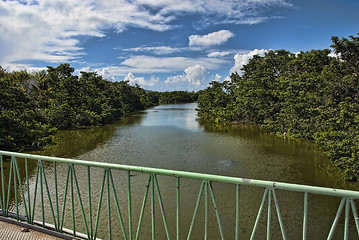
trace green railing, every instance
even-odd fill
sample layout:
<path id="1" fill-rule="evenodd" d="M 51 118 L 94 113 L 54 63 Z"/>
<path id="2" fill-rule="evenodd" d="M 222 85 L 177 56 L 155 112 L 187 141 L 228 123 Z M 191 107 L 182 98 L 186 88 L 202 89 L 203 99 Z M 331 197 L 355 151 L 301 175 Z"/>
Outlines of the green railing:
<path id="1" fill-rule="evenodd" d="M 66 232 L 74 236 L 95 239 L 99 237 L 111 239 L 165 239 L 198 239 L 198 236 L 205 239 L 240 239 L 248 222 L 246 217 L 241 215 L 241 209 L 247 209 L 242 200 L 246 197 L 244 188 L 254 187 L 259 195 L 254 192 L 250 197 L 257 210 L 253 214 L 249 237 L 254 240 L 256 237 L 270 239 L 275 233 L 283 239 L 287 239 L 287 228 L 279 204 L 278 192 L 284 195 L 283 202 L 296 205 L 288 209 L 301 207 L 300 222 L 296 218 L 295 228 L 301 229 L 295 233 L 295 239 L 312 239 L 308 234 L 308 219 L 312 216 L 307 208 L 319 202 L 314 200 L 312 204 L 310 200 L 313 196 L 321 195 L 327 197 L 331 196 L 338 199 L 339 206 L 331 219 L 327 239 L 333 239 L 337 225 L 343 225 L 340 239 L 349 239 L 350 231 L 359 237 L 359 222 L 355 202 L 359 197 L 359 192 L 302 185 L 187 172 L 107 163 L 84 161 L 1 151 L 1 181 L 0 200 L 1 216 L 14 217 L 20 221 L 50 227 L 59 232 Z M 215 190 L 227 199 L 220 204 L 216 198 Z M 297 192 L 291 201 L 285 194 L 287 192 Z M 356 225 L 349 226 L 351 211 Z M 155 203 L 158 199 L 160 211 L 155 211 Z M 267 207 L 267 217 L 263 219 L 261 215 Z M 140 190 L 145 192 L 142 198 L 138 198 Z M 141 180 L 144 175 L 147 179 L 142 185 Z M 151 205 L 151 211 L 146 211 L 147 205 Z M 262 195 L 262 200 L 253 198 Z M 272 232 L 277 225 L 277 233 Z M 213 236 L 214 228 L 218 235 Z M 166 191 L 166 197 L 160 190 Z M 187 197 L 191 192 L 194 197 Z M 341 214 L 344 219 L 340 224 Z M 230 220 L 222 221 L 228 216 Z M 233 189 L 227 193 L 227 188 Z M 275 219 L 277 224 L 271 224 Z M 167 205 L 167 201 L 174 202 Z M 291 215 L 298 216 L 297 212 Z M 197 186 L 199 191 L 194 191 Z"/>

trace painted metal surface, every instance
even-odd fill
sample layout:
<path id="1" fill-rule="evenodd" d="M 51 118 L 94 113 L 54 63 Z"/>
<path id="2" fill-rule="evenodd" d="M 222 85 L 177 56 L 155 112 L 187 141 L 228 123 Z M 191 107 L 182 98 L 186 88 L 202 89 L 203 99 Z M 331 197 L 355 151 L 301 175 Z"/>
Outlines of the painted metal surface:
<path id="1" fill-rule="evenodd" d="M 240 216 L 239 211 L 240 186 L 247 186 L 265 189 L 252 230 L 251 239 L 255 239 L 258 225 L 265 207 L 267 206 L 267 217 L 266 238 L 271 239 L 272 219 L 272 207 L 275 207 L 276 217 L 279 223 L 282 240 L 287 238 L 285 224 L 283 220 L 276 191 L 281 190 L 299 192 L 303 193 L 304 205 L 302 227 L 302 239 L 307 239 L 308 203 L 308 194 L 334 196 L 342 199 L 327 239 L 332 239 L 335 230 L 343 209 L 345 209 L 344 239 L 348 239 L 349 220 L 351 211 L 354 219 L 356 229 L 359 237 L 359 221 L 354 200 L 359 199 L 359 192 L 339 189 L 334 189 L 295 184 L 257 180 L 190 172 L 125 165 L 94 162 L 0 151 L 1 159 L 1 178 L 0 205 L 3 217 L 8 217 L 10 206 L 10 198 L 15 199 L 13 208 L 19 221 L 21 214 L 26 215 L 26 223 L 33 224 L 39 217 L 44 227 L 46 223 L 45 210 L 50 211 L 50 220 L 57 232 L 62 232 L 64 227 L 65 211 L 70 204 L 72 220 L 72 233 L 74 237 L 78 235 L 76 228 L 81 225 L 88 239 L 96 239 L 99 227 L 103 225 L 100 219 L 101 210 L 107 207 L 107 219 L 108 239 L 114 239 L 112 228 L 114 217 L 119 222 L 123 239 L 139 239 L 148 198 L 150 198 L 151 239 L 155 239 L 157 231 L 155 202 L 158 201 L 161 218 L 167 240 L 171 238 L 170 228 L 168 222 L 168 214 L 165 210 L 163 199 L 157 177 L 161 175 L 172 176 L 176 184 L 176 207 L 175 216 L 170 217 L 176 220 L 175 239 L 190 239 L 194 228 L 201 201 L 204 201 L 204 238 L 208 239 L 209 210 L 213 208 L 221 240 L 225 238 L 220 213 L 213 186 L 214 182 L 233 184 L 236 189 L 235 200 L 235 231 L 233 235 L 235 239 L 239 239 Z M 181 232 L 181 223 L 180 219 L 181 209 L 181 179 L 196 179 L 202 182 L 193 213 L 191 223 L 187 232 Z M 133 192 L 131 181 L 132 172 L 136 172 L 148 175 L 143 199 L 137 226 L 134 226 L 132 199 Z M 124 171 L 127 177 L 127 185 L 120 187 L 127 188 L 127 207 L 120 203 L 113 175 L 114 170 Z M 102 181 L 95 186 L 101 189 L 96 209 L 91 192 L 91 170 L 95 168 L 103 170 Z M 82 166 L 86 168 L 87 180 L 87 196 L 85 196 L 80 188 L 77 176 L 77 170 L 74 166 Z M 57 181 L 58 165 L 66 165 L 66 174 L 65 189 L 58 189 Z M 28 163 L 36 164 L 35 179 L 30 192 Z M 49 172 L 45 170 L 44 164 L 52 163 L 54 186 L 49 186 L 48 177 Z M 26 166 L 20 175 L 18 162 L 21 158 Z M 4 165 L 5 159 L 10 159 L 10 168 L 5 170 Z M 128 224 L 123 216 L 123 210 L 127 208 Z M 35 212 L 35 206 L 41 205 L 40 214 Z M 111 207 L 111 201 L 115 206 L 115 212 Z M 8 171 L 7 180 L 5 176 L 5 171 Z M 84 201 L 87 197 L 86 207 Z"/>

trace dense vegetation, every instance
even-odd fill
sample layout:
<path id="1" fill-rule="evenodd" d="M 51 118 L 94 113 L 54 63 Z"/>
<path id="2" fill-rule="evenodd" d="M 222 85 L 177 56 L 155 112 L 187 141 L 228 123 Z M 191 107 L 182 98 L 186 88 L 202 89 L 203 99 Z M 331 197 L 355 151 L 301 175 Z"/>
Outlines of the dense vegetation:
<path id="1" fill-rule="evenodd" d="M 270 51 L 263 57 L 255 56 L 242 68 L 243 74 L 233 73 L 230 77 L 230 81 L 221 82 L 212 82 L 209 88 L 199 92 L 198 103 L 199 116 L 218 122 L 228 122 L 256 124 L 278 135 L 298 138 L 313 139 L 317 145 L 326 152 L 333 161 L 343 172 L 345 179 L 359 181 L 359 69 L 359 38 L 351 35 L 349 39 L 345 38 L 332 37 L 334 51 L 341 58 L 329 57 L 330 50 L 314 50 L 295 54 L 284 50 Z"/>
<path id="2" fill-rule="evenodd" d="M 197 99 L 197 93 L 193 92 L 181 91 L 173 91 L 169 92 L 161 92 L 159 98 L 159 103 L 162 104 L 169 104 L 186 103 L 195 102 Z"/>
<path id="3" fill-rule="evenodd" d="M 144 90 L 137 85 L 132 87 L 126 81 L 111 82 L 104 79 L 95 72 L 82 72 L 80 77 L 73 75 L 74 69 L 68 64 L 62 64 L 57 67 L 48 67 L 47 71 L 43 71 L 31 74 L 25 71 L 9 72 L 0 67 L 0 149 L 11 151 L 33 150 L 38 149 L 53 143 L 55 133 L 57 129 L 72 129 L 85 126 L 104 124 L 128 115 L 135 111 L 145 109 L 159 104 L 161 98 L 166 100 L 168 95 L 177 102 L 187 102 L 193 94 L 184 92 L 172 93 L 162 93 Z"/>

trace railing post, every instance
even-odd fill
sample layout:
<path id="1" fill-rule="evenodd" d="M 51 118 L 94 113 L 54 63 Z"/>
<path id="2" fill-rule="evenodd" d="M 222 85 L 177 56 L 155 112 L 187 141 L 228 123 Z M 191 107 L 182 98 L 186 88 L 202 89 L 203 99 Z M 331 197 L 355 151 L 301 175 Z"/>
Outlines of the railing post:
<path id="1" fill-rule="evenodd" d="M 4 173 L 3 160 L 4 162 L 3 157 L 3 155 L 1 155 L 0 162 L 1 162 L 0 166 L 1 174 L 1 178 L 2 194 L 2 199 L 1 203 L 2 215 L 5 216 L 6 216 L 6 212 L 5 201 L 6 203 L 5 194 L 4 177 Z"/>
<path id="2" fill-rule="evenodd" d="M 60 222 L 59 203 L 58 193 L 57 176 L 57 167 L 56 162 L 53 163 L 54 171 L 54 177 L 55 193 L 56 208 L 57 216 L 57 224 L 56 231 L 59 231 Z"/>
<path id="3" fill-rule="evenodd" d="M 240 203 L 239 198 L 240 186 L 238 183 L 236 186 L 236 216 L 235 233 L 235 240 L 238 240 L 239 238 L 239 211 Z"/>
<path id="4" fill-rule="evenodd" d="M 87 172 L 88 180 L 87 178 L 88 190 L 88 195 L 89 213 L 89 221 L 90 233 L 88 237 L 89 239 L 93 240 L 93 227 L 92 216 L 92 212 L 91 195 L 91 171 L 89 166 L 87 166 Z"/>
<path id="5" fill-rule="evenodd" d="M 131 176 L 130 171 L 127 171 L 128 188 L 128 213 L 129 229 L 129 240 L 132 240 L 132 206 L 131 201 L 132 203 L 131 196 L 131 182 L 130 178 Z"/>
<path id="6" fill-rule="evenodd" d="M 307 232 L 308 213 L 308 192 L 305 192 L 304 197 L 304 208 L 303 225 L 303 240 L 306 240 Z"/>
<path id="7" fill-rule="evenodd" d="M 205 190 L 204 188 L 205 192 L 205 235 L 204 239 L 207 240 L 208 238 L 208 181 L 205 181 Z"/>
<path id="8" fill-rule="evenodd" d="M 357 212 L 357 211 L 354 200 L 352 199 L 350 199 L 350 203 L 352 208 L 352 211 L 354 219 L 355 222 L 358 235 L 359 237 L 359 218 Z"/>
<path id="9" fill-rule="evenodd" d="M 27 218 L 27 222 L 31 224 L 31 218 L 32 220 L 31 213 L 31 208 L 30 191 L 29 177 L 28 170 L 28 160 L 29 159 L 25 158 L 25 167 L 26 181 L 27 189 L 28 211 L 28 216 L 26 216 Z"/>
<path id="10" fill-rule="evenodd" d="M 111 220 L 111 211 L 110 194 L 110 182 L 109 178 L 110 176 L 109 171 L 110 171 L 109 169 L 105 169 L 107 178 L 106 185 L 107 183 L 107 202 L 108 218 L 108 229 L 109 239 L 111 240 L 112 238 Z"/>
<path id="11" fill-rule="evenodd" d="M 176 177 L 176 208 L 176 215 L 177 231 L 177 240 L 180 240 L 180 179 L 177 175 Z"/>
<path id="12" fill-rule="evenodd" d="M 345 212 L 345 218 L 344 233 L 344 240 L 348 240 L 348 236 L 349 222 L 349 210 L 350 204 L 349 199 L 346 199 Z"/>
<path id="13" fill-rule="evenodd" d="M 270 240 L 271 228 L 271 197 L 272 193 L 271 195 L 272 190 L 270 189 L 269 188 L 268 195 L 268 202 L 267 211 L 268 209 L 267 218 L 267 240 Z"/>
<path id="14" fill-rule="evenodd" d="M 154 195 L 154 174 L 150 174 L 151 178 L 151 183 L 150 181 L 151 187 L 151 209 L 152 225 L 152 240 L 155 240 L 155 212 Z"/>
<path id="15" fill-rule="evenodd" d="M 42 161 L 40 159 L 39 163 L 40 173 L 40 188 L 41 204 L 42 220 L 42 224 L 44 228 L 45 226 L 45 216 L 44 205 L 43 188 L 43 172 L 44 170 L 42 165 Z"/>

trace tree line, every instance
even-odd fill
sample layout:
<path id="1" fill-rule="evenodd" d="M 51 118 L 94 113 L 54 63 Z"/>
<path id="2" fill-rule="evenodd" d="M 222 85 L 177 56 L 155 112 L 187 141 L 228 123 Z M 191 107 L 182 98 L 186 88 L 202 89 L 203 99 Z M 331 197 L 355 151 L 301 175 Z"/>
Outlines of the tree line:
<path id="1" fill-rule="evenodd" d="M 197 100 L 198 96 L 196 92 L 180 91 L 173 91 L 169 92 L 168 91 L 164 92 L 161 92 L 161 93 L 159 97 L 159 104 L 169 104 L 188 103 L 194 102 Z"/>
<path id="2" fill-rule="evenodd" d="M 264 57 L 254 56 L 242 69 L 243 74 L 232 73 L 229 81 L 219 82 L 212 81 L 208 88 L 199 92 L 198 101 L 198 113 L 202 118 L 219 123 L 224 122 L 256 124 L 269 131 L 281 136 L 309 139 L 314 141 L 333 161 L 342 171 L 345 179 L 359 182 L 359 70 L 359 37 L 340 38 L 333 36 L 331 46 L 339 57 L 330 57 L 331 50 L 313 50 L 305 52 L 293 53 L 284 50 L 268 51 Z"/>
<path id="3" fill-rule="evenodd" d="M 54 136 L 57 130 L 74 129 L 84 126 L 99 125 L 108 123 L 137 111 L 145 109 L 159 104 L 175 102 L 187 102 L 191 97 L 191 101 L 195 101 L 195 94 L 186 92 L 168 92 L 164 93 L 145 90 L 137 85 L 132 87 L 127 81 L 112 82 L 106 80 L 95 72 L 81 72 L 80 77 L 73 74 L 75 69 L 68 64 L 62 64 L 57 67 L 48 66 L 47 71 L 41 71 L 34 73 L 23 71 L 8 72 L 0 66 L 0 149 L 11 151 L 37 150 L 54 143 Z M 167 101 L 169 95 L 172 102 Z"/>

